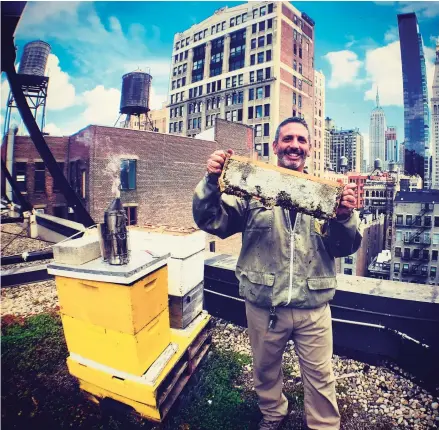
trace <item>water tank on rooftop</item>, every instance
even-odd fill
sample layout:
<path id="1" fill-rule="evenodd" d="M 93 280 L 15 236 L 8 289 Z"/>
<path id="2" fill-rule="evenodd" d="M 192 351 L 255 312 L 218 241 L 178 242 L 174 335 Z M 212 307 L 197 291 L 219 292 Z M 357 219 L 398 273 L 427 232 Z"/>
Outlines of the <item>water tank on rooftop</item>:
<path id="1" fill-rule="evenodd" d="M 122 80 L 122 87 L 120 109 L 121 114 L 133 115 L 146 114 L 149 110 L 149 99 L 152 76 L 148 73 L 139 70 L 123 75 Z"/>
<path id="2" fill-rule="evenodd" d="M 374 164 L 374 168 L 375 170 L 378 169 L 382 170 L 382 162 L 378 157 L 376 160 L 375 158 Z"/>
<path id="3" fill-rule="evenodd" d="M 341 157 L 340 158 L 340 167 L 342 168 L 346 168 L 348 165 L 348 161 L 347 157 L 343 156 Z"/>
<path id="4" fill-rule="evenodd" d="M 51 48 L 49 44 L 40 40 L 27 43 L 24 47 L 22 56 L 20 61 L 18 73 L 23 74 L 41 76 L 45 76 L 45 72 L 48 58 Z"/>

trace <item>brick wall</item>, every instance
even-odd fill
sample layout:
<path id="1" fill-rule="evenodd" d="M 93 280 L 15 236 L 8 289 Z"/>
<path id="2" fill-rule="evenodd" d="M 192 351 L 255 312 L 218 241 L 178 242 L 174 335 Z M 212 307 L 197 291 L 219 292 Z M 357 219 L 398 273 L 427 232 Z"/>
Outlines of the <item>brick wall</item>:
<path id="1" fill-rule="evenodd" d="M 54 206 L 65 206 L 66 202 L 64 196 L 53 189 L 53 179 L 46 167 L 45 173 L 45 192 L 35 192 L 35 163 L 43 160 L 29 136 L 16 136 L 14 150 L 14 162 L 26 162 L 26 187 L 27 193 L 26 197 L 32 205 L 39 207 L 45 206 L 45 212 L 52 215 Z M 45 139 L 56 161 L 64 163 L 64 175 L 67 171 L 67 167 L 68 137 L 61 137 L 45 136 Z"/>

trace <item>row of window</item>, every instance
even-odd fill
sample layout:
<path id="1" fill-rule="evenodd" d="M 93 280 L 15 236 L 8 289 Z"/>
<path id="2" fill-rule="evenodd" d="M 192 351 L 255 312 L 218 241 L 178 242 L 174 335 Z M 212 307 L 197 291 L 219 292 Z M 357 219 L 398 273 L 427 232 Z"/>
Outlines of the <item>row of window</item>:
<path id="1" fill-rule="evenodd" d="M 250 65 L 260 64 L 266 62 L 268 62 L 272 60 L 272 51 L 270 50 L 266 50 L 268 51 L 264 51 L 257 53 L 259 54 L 252 54 L 250 57 Z"/>
<path id="2" fill-rule="evenodd" d="M 430 216 L 424 216 L 424 222 L 422 225 L 422 216 L 416 215 L 414 218 L 413 215 L 406 215 L 405 225 L 408 226 L 421 226 L 423 225 L 427 227 L 431 227 L 432 225 L 432 217 Z M 400 214 L 396 214 L 396 225 L 404 225 L 404 215 Z M 435 216 L 434 219 L 434 227 L 439 227 L 439 216 Z M 367 191 L 366 194 L 367 196 Z"/>
<path id="3" fill-rule="evenodd" d="M 253 19 L 273 12 L 273 4 L 271 3 L 255 9 L 252 12 Z M 247 13 L 244 13 L 231 18 L 230 17 L 229 26 L 232 27 L 237 26 L 247 21 Z M 225 30 L 226 21 L 211 26 L 211 35 L 218 33 Z M 207 37 L 208 29 L 204 29 L 194 34 L 194 42 L 201 40 Z M 178 50 L 190 44 L 190 38 L 188 37 L 179 41 L 175 45 L 175 49 Z"/>
<path id="4" fill-rule="evenodd" d="M 170 122 L 169 127 L 169 133 L 180 132 L 180 134 L 183 130 L 183 121 L 180 121 L 176 122 Z"/>
<path id="5" fill-rule="evenodd" d="M 180 88 L 185 86 L 186 84 L 186 77 L 183 77 L 172 81 L 172 90 Z"/>
<path id="6" fill-rule="evenodd" d="M 253 107 L 253 106 L 248 107 L 248 119 L 259 118 L 267 117 L 270 116 L 270 104 L 266 104 L 262 105 L 257 105 Z"/>
<path id="7" fill-rule="evenodd" d="M 395 247 L 395 257 L 399 257 L 405 259 L 420 259 L 428 261 L 430 259 L 429 250 L 427 249 L 415 249 L 411 250 L 410 248 L 404 248 L 404 252 L 400 247 Z M 433 249 L 432 254 L 432 261 L 438 261 L 438 251 Z"/>
<path id="8" fill-rule="evenodd" d="M 170 111 L 170 118 L 179 117 L 183 116 L 184 112 L 184 106 L 178 106 L 180 107 L 171 108 Z"/>
<path id="9" fill-rule="evenodd" d="M 256 33 L 270 29 L 274 28 L 273 27 L 273 19 L 267 19 L 269 20 L 259 22 L 259 23 L 252 24 L 252 34 L 256 34 Z"/>
<path id="10" fill-rule="evenodd" d="M 188 57 L 189 50 L 187 50 L 185 51 L 174 55 L 174 63 L 180 62 L 189 58 Z"/>
<path id="11" fill-rule="evenodd" d="M 187 63 L 184 63 L 184 64 L 177 66 L 179 67 L 174 67 L 173 72 L 173 76 L 176 76 L 185 73 L 187 70 Z"/>
<path id="12" fill-rule="evenodd" d="M 396 230 L 396 241 L 402 241 L 406 243 L 418 243 L 431 244 L 431 237 L 430 232 L 416 233 L 405 231 L 407 232 L 403 232 L 399 230 Z M 433 237 L 433 245 L 439 245 L 439 233 L 434 233 L 432 237 Z"/>
<path id="13" fill-rule="evenodd" d="M 240 109 L 238 109 L 226 112 L 226 120 L 234 122 L 241 121 L 242 121 L 243 117 L 243 112 L 242 108 Z"/>
<path id="14" fill-rule="evenodd" d="M 271 45 L 272 43 L 272 34 L 270 33 L 265 36 L 263 35 L 256 38 L 251 39 L 251 43 L 250 47 L 251 49 L 255 49 L 261 47 L 263 47 L 267 45 Z"/>
<path id="15" fill-rule="evenodd" d="M 428 266 L 423 265 L 423 266 L 412 264 L 410 267 L 410 264 L 406 263 L 402 264 L 402 274 L 412 274 L 424 276 L 428 276 Z M 430 276 L 431 278 L 435 278 L 437 273 L 437 268 L 435 267 L 430 267 Z M 394 273 L 399 273 L 401 270 L 401 264 L 399 263 L 394 263 Z"/>
<path id="16" fill-rule="evenodd" d="M 249 95 L 248 100 L 251 101 L 255 99 L 261 99 L 270 97 L 270 85 L 267 85 L 263 87 L 263 86 L 255 88 L 250 88 L 249 91 Z"/>
<path id="17" fill-rule="evenodd" d="M 269 156 L 269 143 L 259 143 L 255 144 L 255 149 L 258 153 L 260 155 L 265 156 Z"/>

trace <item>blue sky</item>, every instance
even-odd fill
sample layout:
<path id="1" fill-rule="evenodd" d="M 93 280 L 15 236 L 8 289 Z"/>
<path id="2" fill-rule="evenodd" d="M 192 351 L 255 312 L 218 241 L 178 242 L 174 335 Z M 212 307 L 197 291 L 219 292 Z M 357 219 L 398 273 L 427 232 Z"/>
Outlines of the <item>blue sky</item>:
<path id="1" fill-rule="evenodd" d="M 117 118 L 120 98 L 121 76 L 137 68 L 150 67 L 153 78 L 152 106 L 158 108 L 166 98 L 174 33 L 184 30 L 208 17 L 221 7 L 234 6 L 244 2 L 54 2 L 29 2 L 16 33 L 19 59 L 24 43 L 36 39 L 43 39 L 53 47 L 49 62 L 50 87 L 46 121 L 48 132 L 70 134 L 91 123 L 113 125 Z M 399 140 L 403 139 L 402 83 L 397 24 L 397 13 L 416 11 L 424 41 L 428 72 L 432 75 L 435 39 L 439 34 L 439 2 L 324 2 L 300 1 L 292 3 L 313 18 L 316 23 L 315 54 L 315 67 L 323 71 L 326 77 L 326 115 L 336 120 L 336 126 L 346 128 L 359 127 L 368 142 L 369 114 L 375 104 L 376 84 L 380 89 L 380 99 L 385 111 L 388 124 L 397 126 Z M 2 77 L 1 121 L 4 117 L 7 89 L 7 84 Z M 427 83 L 431 89 L 431 80 Z"/>

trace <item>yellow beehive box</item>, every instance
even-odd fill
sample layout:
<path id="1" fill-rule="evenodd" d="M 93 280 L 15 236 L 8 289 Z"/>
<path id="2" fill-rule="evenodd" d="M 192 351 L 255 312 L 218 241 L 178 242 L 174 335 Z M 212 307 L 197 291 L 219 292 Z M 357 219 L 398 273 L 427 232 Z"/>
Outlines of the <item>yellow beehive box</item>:
<path id="1" fill-rule="evenodd" d="M 170 343 L 171 335 L 169 320 L 169 311 L 167 307 L 164 311 L 136 334 L 130 334 L 108 329 L 102 326 L 95 325 L 61 313 L 61 315 L 68 351 L 119 371 L 131 373 L 135 375 L 142 375 Z"/>
<path id="2" fill-rule="evenodd" d="M 111 398 L 129 406 L 146 418 L 156 421 L 162 421 L 164 417 L 198 365 L 207 352 L 211 341 L 209 325 L 210 316 L 204 313 L 199 316 L 184 330 L 171 329 L 171 342 L 177 347 L 175 353 L 152 382 L 148 378 L 148 374 L 140 376 L 131 375 L 124 372 L 116 372 L 104 367 L 99 363 L 94 363 L 89 360 L 84 360 L 72 353 L 67 359 L 67 364 L 70 374 L 79 379 L 80 388 L 96 397 L 91 399 L 95 401 L 105 398 Z"/>
<path id="3" fill-rule="evenodd" d="M 168 273 L 168 266 L 164 266 L 129 285 L 66 277 L 62 276 L 56 276 L 56 283 L 61 313 L 82 321 L 107 329 L 135 335 L 168 307 L 168 289 L 167 285 Z"/>

